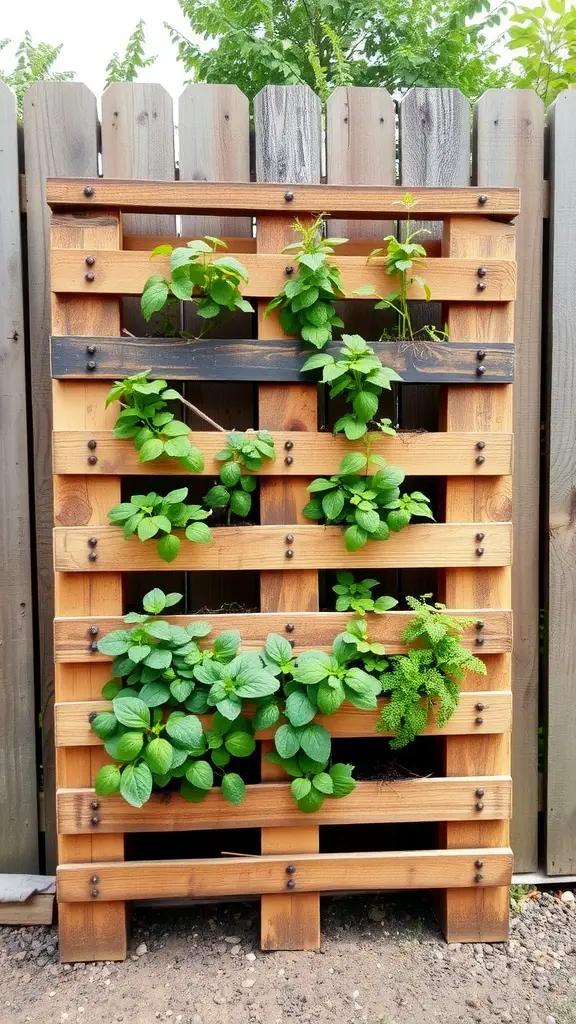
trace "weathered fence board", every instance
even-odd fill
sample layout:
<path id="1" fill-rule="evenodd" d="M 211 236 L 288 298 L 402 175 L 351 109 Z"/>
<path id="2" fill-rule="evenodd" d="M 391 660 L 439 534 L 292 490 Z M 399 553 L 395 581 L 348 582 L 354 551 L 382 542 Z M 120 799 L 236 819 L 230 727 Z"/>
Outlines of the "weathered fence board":
<path id="1" fill-rule="evenodd" d="M 18 145 L 15 96 L 0 81 L 0 364 L 3 370 L 0 397 L 0 575 L 2 582 L 2 599 L 0 603 L 0 690 L 2 697 L 2 713 L 0 720 L 0 873 L 38 872 L 38 836 L 32 581 L 28 467 L 25 348 L 21 240 L 20 231 Z"/>

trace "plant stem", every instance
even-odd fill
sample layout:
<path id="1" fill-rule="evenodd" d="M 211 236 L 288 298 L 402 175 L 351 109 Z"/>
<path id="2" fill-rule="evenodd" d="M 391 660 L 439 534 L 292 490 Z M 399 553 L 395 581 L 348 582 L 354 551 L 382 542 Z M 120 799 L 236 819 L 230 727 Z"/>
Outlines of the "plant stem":
<path id="1" fill-rule="evenodd" d="M 218 431 L 226 434 L 227 432 L 225 428 L 224 428 L 201 410 L 186 399 L 183 396 L 179 395 L 179 400 L 199 417 L 212 426 Z"/>

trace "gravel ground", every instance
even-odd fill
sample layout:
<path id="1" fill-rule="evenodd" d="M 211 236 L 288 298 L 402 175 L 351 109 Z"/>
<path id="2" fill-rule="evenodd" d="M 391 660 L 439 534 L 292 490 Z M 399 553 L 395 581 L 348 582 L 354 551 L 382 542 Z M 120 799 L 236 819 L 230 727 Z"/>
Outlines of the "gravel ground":
<path id="1" fill-rule="evenodd" d="M 312 953 L 261 953 L 258 948 L 257 905 L 237 903 L 177 910 L 146 910 L 135 913 L 129 956 L 125 963 L 58 965 L 56 928 L 0 929 L 0 1024 L 39 1022 L 46 1024 L 154 1024 L 158 1019 L 180 1024 L 345 1024 L 416 1024 L 470 1022 L 513 1024 L 576 1024 L 576 902 L 572 894 L 539 893 L 522 901 L 521 910 L 513 915 L 512 939 L 507 945 L 445 945 L 424 901 L 411 897 L 367 897 L 327 900 L 323 903 L 323 950 Z"/>

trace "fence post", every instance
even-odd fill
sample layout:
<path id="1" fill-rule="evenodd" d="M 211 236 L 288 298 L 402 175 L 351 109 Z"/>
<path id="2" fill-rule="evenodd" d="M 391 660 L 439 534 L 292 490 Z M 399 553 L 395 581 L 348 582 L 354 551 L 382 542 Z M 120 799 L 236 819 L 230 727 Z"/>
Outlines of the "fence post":
<path id="1" fill-rule="evenodd" d="M 576 286 L 576 265 L 573 254 L 574 238 L 576 234 L 576 92 L 567 89 L 559 95 L 548 112 L 550 156 L 550 245 L 549 338 L 548 363 L 550 367 L 549 498 L 548 715 L 547 766 L 547 873 L 551 875 L 574 874 L 576 870 L 576 760 L 574 756 L 576 669 L 574 658 L 574 624 L 576 620 L 576 357 L 574 343 L 576 332 L 576 310 L 573 303 Z"/>
<path id="2" fill-rule="evenodd" d="M 33 630 L 27 437 L 26 382 L 19 195 L 17 122 L 15 97 L 5 84 L 0 82 L 0 364 L 2 368 L 2 385 L 0 395 L 0 575 L 2 582 L 2 599 L 0 603 L 0 688 L 3 708 L 0 725 L 0 873 L 38 872 L 38 833 Z"/>

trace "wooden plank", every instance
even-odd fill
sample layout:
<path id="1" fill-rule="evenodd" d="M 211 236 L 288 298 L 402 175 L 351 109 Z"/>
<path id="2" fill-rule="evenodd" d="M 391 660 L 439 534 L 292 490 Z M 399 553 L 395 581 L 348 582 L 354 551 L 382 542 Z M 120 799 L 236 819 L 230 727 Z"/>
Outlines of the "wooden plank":
<path id="1" fill-rule="evenodd" d="M 479 432 L 429 433 L 403 432 L 394 437 L 373 433 L 369 434 L 370 452 L 384 456 L 389 464 L 402 466 L 407 475 L 435 476 L 440 475 L 465 476 L 510 474 L 512 458 L 512 434 L 491 434 L 485 443 Z M 182 467 L 172 459 L 163 458 L 152 463 L 140 463 L 132 439 L 117 439 L 109 432 L 71 431 L 53 433 L 54 467 L 55 474 L 122 475 L 182 475 Z M 355 448 L 344 436 L 325 433 L 272 431 L 278 457 L 290 441 L 293 462 L 288 468 L 281 457 L 264 461 L 258 476 L 312 476 L 336 474 L 339 470 L 342 458 Z M 190 442 L 201 448 L 205 458 L 204 475 L 217 475 L 220 464 L 215 457 L 222 448 L 222 435 L 217 432 L 191 432 Z M 485 445 L 481 450 L 484 461 L 477 463 L 479 443 Z M 88 454 L 97 457 L 96 464 L 88 464 Z M 88 449 L 88 441 L 97 442 Z"/>
<path id="2" fill-rule="evenodd" d="M 94 278 L 88 281 L 86 277 L 86 258 L 92 255 L 88 250 L 75 253 L 53 248 L 51 255 L 51 290 L 61 293 L 140 295 L 151 273 L 169 275 L 169 257 L 160 256 L 151 261 L 148 253 L 128 250 L 110 251 L 101 254 L 93 267 Z M 478 262 L 474 259 L 447 259 L 431 258 L 426 261 L 426 282 L 435 301 L 476 301 L 480 302 L 509 301 L 515 297 L 516 283 L 514 262 L 487 258 L 485 262 L 488 273 L 484 279 L 486 290 L 478 291 Z M 337 264 L 342 272 L 343 289 L 349 299 L 375 298 L 396 292 L 399 280 L 384 272 L 384 257 L 377 257 L 369 263 L 364 256 L 328 257 L 328 262 Z M 241 283 L 240 292 L 247 297 L 270 298 L 282 290 L 286 281 L 287 256 L 275 249 L 267 254 L 262 250 L 255 254 L 229 254 L 241 260 L 247 271 L 249 281 Z M 424 299 L 423 286 L 413 284 L 408 291 L 408 299 Z M 371 296 L 356 296 L 354 290 L 371 285 L 373 289 Z M 219 253 L 213 257 L 207 254 L 206 259 L 218 258 Z"/>
<path id="3" fill-rule="evenodd" d="M 297 341 L 292 339 L 204 339 L 193 342 L 169 339 L 93 338 L 59 337 L 52 337 L 52 373 L 57 378 L 66 377 L 115 379 L 153 367 L 152 376 L 184 380 L 250 380 L 256 383 L 302 383 L 303 354 Z M 399 372 L 404 382 L 508 384 L 513 377 L 514 346 L 508 343 L 490 345 L 466 342 L 434 345 L 372 342 L 373 347 L 385 365 Z M 87 342 L 96 349 L 90 358 L 97 365 L 87 370 Z M 327 352 L 336 355 L 341 349 L 337 341 L 326 347 Z M 478 365 L 484 366 L 484 375 L 478 376 Z M 484 359 L 479 360 L 478 351 L 484 352 Z"/>
<path id="4" fill-rule="evenodd" d="M 514 429 L 518 442 L 515 448 L 513 479 L 513 519 L 515 540 L 522 557 L 517 558 L 512 573 L 512 602 L 515 620 L 515 638 L 513 656 L 513 689 L 515 700 L 512 752 L 513 776 L 523 781 L 515 790 L 512 835 L 516 872 L 534 871 L 538 866 L 538 698 L 540 587 L 540 493 L 541 397 L 540 392 L 541 370 L 542 252 L 544 205 L 544 104 L 533 90 L 488 90 L 477 104 L 477 183 L 483 186 L 521 186 L 522 212 L 517 222 L 518 294 L 515 309 L 515 333 L 519 342 L 514 394 Z M 567 608 L 564 594 L 562 606 L 564 613 Z"/>
<path id="5" fill-rule="evenodd" d="M 55 775 L 52 710 L 54 693 L 52 638 L 52 620 L 54 611 L 52 550 L 51 535 L 53 518 L 50 438 L 52 424 L 49 344 L 50 324 L 49 263 L 49 211 L 45 199 L 46 176 L 68 174 L 97 175 L 97 113 L 95 96 L 81 83 L 40 82 L 33 85 L 25 92 L 23 109 L 25 162 L 26 169 L 27 259 L 29 326 L 30 390 L 34 397 L 31 407 L 33 430 L 34 520 L 38 622 L 37 660 L 40 683 L 40 710 L 42 718 L 42 761 L 44 786 L 46 870 L 53 872 L 56 860 Z"/>
<path id="6" fill-rule="evenodd" d="M 358 552 L 347 552 L 344 547 L 342 527 L 313 525 L 220 527 L 213 530 L 212 544 L 201 545 L 183 542 L 178 556 L 168 565 L 159 558 L 154 543 L 143 543 L 136 538 L 125 541 L 121 529 L 114 527 L 59 527 L 54 532 L 56 569 L 60 572 L 87 572 L 96 574 L 117 571 L 167 570 L 177 568 L 189 570 L 279 570 L 297 574 L 301 570 L 353 567 L 357 568 L 471 567 L 509 566 L 511 561 L 511 525 L 506 523 L 475 523 L 425 524 L 410 526 L 382 542 L 370 542 Z M 93 550 L 97 555 L 96 561 L 90 561 L 88 555 Z M 484 585 L 481 571 L 478 575 L 479 587 Z M 286 555 L 287 550 L 293 550 L 293 558 Z M 287 542 L 288 530 L 294 541 Z M 481 542 L 476 536 L 482 532 Z"/>
<path id="7" fill-rule="evenodd" d="M 424 731 L 425 735 L 481 736 L 498 735 L 509 731 L 511 722 L 511 691 L 477 690 L 462 693 L 459 704 L 449 722 L 440 729 L 434 721 L 430 722 Z M 90 728 L 89 715 L 110 709 L 110 702 L 100 700 L 65 702 L 56 706 L 56 743 L 62 747 L 102 747 L 102 742 Z M 326 726 L 334 738 L 351 738 L 374 737 L 379 711 L 370 712 L 348 705 L 331 716 L 317 716 L 316 721 Z M 267 740 L 273 737 L 274 729 L 259 733 L 258 739 Z M 487 679 L 483 677 L 474 677 L 478 686 L 487 686 Z M 210 716 L 201 716 L 208 729 L 210 724 Z M 252 713 L 249 707 L 246 713 L 249 717 Z"/>
<path id="8" fill-rule="evenodd" d="M 88 902 L 79 907 L 61 908 L 59 916 L 59 944 L 62 958 L 67 961 L 113 960 L 126 958 L 126 909 L 122 902 L 104 908 Z M 56 523 L 97 524 L 103 522 L 109 503 L 120 500 L 120 478 L 56 477 L 54 483 L 54 518 Z M 60 616 L 81 610 L 83 614 L 118 613 L 122 611 L 122 579 L 118 571 L 91 581 L 84 573 L 74 577 L 55 575 L 55 610 Z M 112 417 L 104 402 L 106 387 L 100 383 L 53 382 L 53 416 L 55 429 L 66 429 L 72 426 L 110 428 Z M 63 299 L 52 296 L 52 327 L 59 331 L 89 332 L 96 329 L 113 333 L 120 331 L 120 305 L 117 299 Z M 63 215 L 53 220 L 51 242 L 71 247 L 89 245 L 95 252 L 121 244 L 120 216 L 113 211 L 81 217 Z M 118 860 L 124 857 L 124 837 L 118 833 L 106 836 L 75 838 L 59 835 L 59 858 L 61 863 L 100 858 Z M 94 695 L 98 667 L 82 666 L 70 671 L 68 666 L 60 664 L 56 667 L 55 688 L 58 701 L 72 697 L 88 699 Z M 90 750 L 82 751 L 58 751 L 57 784 L 92 785 L 95 766 Z"/>
<path id="9" fill-rule="evenodd" d="M 576 218 L 573 172 L 575 158 L 576 95 L 567 90 L 561 93 L 549 110 L 551 206 L 550 275 L 550 345 L 549 510 L 548 629 L 547 788 L 547 833 L 546 866 L 549 875 L 576 873 L 575 825 L 576 815 L 576 767 L 574 752 L 576 667 L 572 656 L 574 624 L 576 611 L 575 498 L 576 428 L 574 413 L 575 391 L 574 310 L 572 301 L 574 274 L 568 258 L 573 242 Z"/>
<path id="10" fill-rule="evenodd" d="M 290 616 L 280 613 L 252 613 L 161 616 L 171 623 L 184 626 L 195 621 L 208 622 L 216 632 L 233 629 L 240 630 L 244 649 L 260 649 L 269 632 L 284 633 L 287 625 L 293 627 L 289 632 L 296 653 L 309 648 L 329 650 L 337 633 L 343 632 L 353 612 L 290 612 Z M 99 638 L 114 630 L 124 628 L 121 616 L 60 618 L 55 621 L 55 650 L 57 660 L 65 662 L 99 661 L 108 662 L 110 657 L 89 649 L 95 635 Z M 499 653 L 512 650 L 512 617 L 509 611 L 482 611 L 472 612 L 481 627 L 470 626 L 463 635 L 462 642 L 469 649 L 478 653 L 478 647 L 482 645 L 482 654 Z M 384 615 L 366 614 L 371 641 L 385 644 L 387 654 L 405 653 L 406 646 L 401 639 L 403 630 L 413 617 L 411 612 L 388 612 Z M 452 611 L 450 615 L 467 615 L 465 611 Z M 95 625 L 99 632 L 93 635 L 88 629 Z"/>
<path id="11" fill-rule="evenodd" d="M 65 865 L 58 869 L 58 896 L 61 903 L 84 901 L 91 887 L 90 876 L 98 875 L 98 902 L 122 899 L 188 898 L 220 897 L 238 895 L 247 896 L 268 893 L 286 893 L 287 866 L 296 868 L 292 875 L 299 891 L 352 891 L 422 889 L 469 886 L 481 889 L 494 885 L 508 886 L 511 880 L 512 854 L 508 848 L 490 849 L 475 848 L 466 851 L 436 850 L 342 854 L 297 854 L 239 858 L 207 858 L 195 860 L 134 861 L 116 864 L 112 863 Z M 479 872 L 475 862 L 479 859 L 483 861 L 482 878 L 475 882 Z"/>
<path id="12" fill-rule="evenodd" d="M 377 219 L 404 216 L 400 203 L 406 189 L 399 187 L 342 186 L 309 184 L 308 162 L 312 159 L 316 168 L 320 152 L 316 128 L 310 119 L 300 127 L 306 141 L 312 140 L 316 148 L 313 157 L 311 148 L 303 148 L 290 159 L 295 182 L 284 180 L 282 184 L 266 183 L 262 171 L 264 160 L 257 154 L 257 183 L 155 182 L 131 182 L 129 187 L 122 181 L 113 182 L 96 178 L 76 179 L 50 178 L 47 183 L 47 201 L 53 210 L 83 207 L 118 207 L 126 211 L 143 213 L 176 211 L 182 214 L 203 214 L 249 216 L 261 214 L 310 215 L 310 211 L 325 210 L 342 218 Z M 418 204 L 420 216 L 425 220 L 453 214 L 513 218 L 521 211 L 519 189 L 443 188 L 424 189 L 414 188 L 412 192 Z M 286 122 L 278 129 L 272 121 L 281 122 L 276 116 L 281 104 L 281 99 L 264 130 L 269 133 L 269 150 L 278 145 L 286 147 L 282 132 Z M 255 116 L 262 118 L 262 101 L 255 97 Z M 93 190 L 89 197 L 84 193 L 87 187 Z M 486 202 L 480 201 L 480 196 L 486 196 Z"/>
<path id="13" fill-rule="evenodd" d="M 288 178 L 307 183 L 319 181 L 321 172 L 321 107 L 318 99 L 307 86 L 265 87 L 254 99 L 256 174 L 259 181 L 282 181 Z M 261 904 L 261 944 L 263 949 L 312 949 L 320 946 L 320 904 L 318 892 L 305 895 L 285 893 L 281 896 L 263 897 Z M 300 383 L 289 390 L 265 384 L 258 387 L 258 425 L 267 429 L 315 431 L 318 425 L 318 393 L 316 385 Z M 284 571 L 260 573 L 260 611 L 314 611 L 319 609 L 318 574 L 313 568 L 290 575 Z M 260 486 L 260 522 L 266 524 L 301 522 L 306 493 L 304 480 L 287 478 L 263 480 Z M 298 828 L 284 830 L 269 828 L 261 831 L 261 853 L 266 854 L 289 852 L 314 853 L 319 852 L 319 828 L 303 824 Z M 257 253 L 277 253 L 295 237 L 288 220 L 271 216 L 257 219 Z M 264 302 L 258 302 L 258 337 L 268 339 L 282 332 L 277 313 L 266 319 Z M 263 743 L 261 747 L 261 780 L 272 780 L 281 776 L 281 769 L 265 759 L 272 743 Z"/>
<path id="14" fill-rule="evenodd" d="M 461 779 L 429 778 L 382 782 L 360 781 L 354 791 L 344 800 L 326 800 L 321 810 L 307 817 L 308 824 L 335 825 L 475 819 L 480 812 L 485 819 L 504 819 L 509 817 L 511 808 L 511 778 L 478 777 Z M 247 786 L 245 798 L 239 806 L 227 804 L 217 789 L 212 789 L 201 804 L 192 805 L 177 794 L 156 794 L 141 810 L 131 807 L 119 796 L 99 800 L 99 831 L 154 832 L 263 827 L 269 825 L 290 828 L 302 825 L 302 816 L 291 795 L 289 782 L 270 782 Z M 57 800 L 59 831 L 68 834 L 92 833 L 97 826 L 92 825 L 94 793 L 93 789 L 59 790 Z M 477 788 L 484 789 L 482 813 L 477 810 Z"/>
<path id="15" fill-rule="evenodd" d="M 508 938 L 509 910 L 507 889 L 497 887 L 482 896 L 470 890 L 447 891 L 442 897 L 441 916 L 448 941 L 504 941 Z M 512 427 L 512 393 L 510 387 L 473 388 L 465 399 L 461 389 L 446 389 L 444 415 L 446 430 L 483 426 L 486 431 L 508 429 Z M 483 518 L 496 522 L 510 518 L 511 479 L 491 477 L 483 480 L 448 478 L 446 489 L 446 521 L 476 518 L 480 512 Z M 449 608 L 459 606 L 463 601 L 473 606 L 508 607 L 511 599 L 511 574 L 508 566 L 481 573 L 473 569 L 456 569 L 445 573 L 445 601 Z M 464 738 L 447 739 L 445 751 L 447 775 L 507 773 L 511 770 L 509 736 L 484 738 L 479 744 Z M 443 243 L 448 253 L 484 255 L 492 252 L 507 257 L 514 257 L 514 238 L 508 227 L 461 218 L 446 222 Z M 472 305 L 447 309 L 451 343 L 464 335 L 493 338 L 505 331 L 513 338 L 513 309 L 507 307 Z M 475 845 L 503 845 L 509 841 L 509 823 L 473 824 L 453 823 L 446 825 L 445 839 L 448 849 Z M 490 685 L 496 688 L 510 688 L 510 655 L 500 654 L 489 658 Z M 471 680 L 465 679 L 464 686 L 475 685 Z"/>
<path id="16" fill-rule="evenodd" d="M 0 249 L 0 284 L 2 292 L 0 307 L 0 363 L 2 367 L 2 387 L 0 401 L 0 569 L 3 591 L 0 603 L 0 690 L 3 712 L 0 722 L 0 778 L 2 782 L 2 813 L 0 817 L 0 873 L 38 873 L 38 824 L 36 770 L 36 740 L 32 579 L 29 495 L 25 349 L 21 242 L 20 230 L 18 146 L 15 96 L 4 83 L 0 82 Z"/>
<path id="17" fill-rule="evenodd" d="M 0 903 L 0 926 L 22 927 L 28 926 L 51 925 L 53 920 L 54 902 L 55 898 L 54 894 L 38 893 L 21 902 Z"/>

